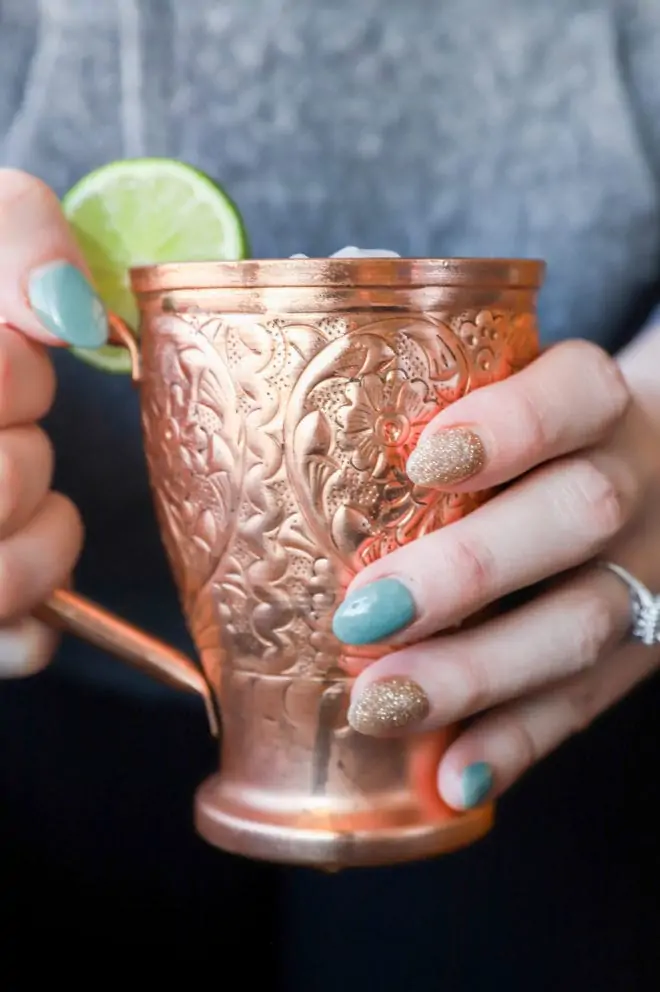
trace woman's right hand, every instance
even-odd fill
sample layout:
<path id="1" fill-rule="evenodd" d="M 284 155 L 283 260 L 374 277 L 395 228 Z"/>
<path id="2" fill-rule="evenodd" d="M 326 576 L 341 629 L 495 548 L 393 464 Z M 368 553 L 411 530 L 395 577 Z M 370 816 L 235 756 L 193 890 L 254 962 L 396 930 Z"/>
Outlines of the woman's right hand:
<path id="1" fill-rule="evenodd" d="M 0 169 L 0 677 L 28 675 L 43 668 L 55 649 L 56 635 L 30 615 L 54 590 L 68 582 L 82 546 L 83 530 L 78 511 L 66 497 L 52 491 L 53 451 L 49 440 L 38 424 L 51 407 L 55 392 L 55 376 L 46 346 L 73 344 L 84 348 L 102 345 L 108 333 L 104 309 L 85 276 L 85 266 L 54 193 L 38 179 L 18 171 Z"/>

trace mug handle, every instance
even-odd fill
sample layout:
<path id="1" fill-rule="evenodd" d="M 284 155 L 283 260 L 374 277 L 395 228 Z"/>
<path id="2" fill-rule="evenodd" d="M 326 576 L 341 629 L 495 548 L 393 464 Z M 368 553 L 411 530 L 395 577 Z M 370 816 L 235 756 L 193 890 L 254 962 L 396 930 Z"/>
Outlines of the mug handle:
<path id="1" fill-rule="evenodd" d="M 200 668 L 187 656 L 166 643 L 152 636 L 84 597 L 61 588 L 33 612 L 34 616 L 53 628 L 76 637 L 110 654 L 142 672 L 172 687 L 198 694 L 203 699 L 211 732 L 216 737 L 219 731 L 218 716 L 210 687 Z M 139 347 L 133 334 L 121 319 L 111 314 L 109 318 L 110 331 L 109 342 L 127 348 L 131 359 L 131 379 L 137 386 L 141 379 L 141 367 Z"/>

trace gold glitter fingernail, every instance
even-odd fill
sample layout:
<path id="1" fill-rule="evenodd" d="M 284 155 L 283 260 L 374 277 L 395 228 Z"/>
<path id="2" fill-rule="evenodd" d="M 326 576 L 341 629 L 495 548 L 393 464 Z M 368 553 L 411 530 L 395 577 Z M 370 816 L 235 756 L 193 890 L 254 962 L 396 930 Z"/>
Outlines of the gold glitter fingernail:
<path id="1" fill-rule="evenodd" d="M 396 730 L 403 730 L 422 722 L 428 715 L 430 708 L 429 700 L 423 689 L 413 680 L 402 677 L 394 677 L 371 682 L 351 705 L 348 712 L 348 721 L 355 730 L 368 736 L 385 736 Z"/>
<path id="2" fill-rule="evenodd" d="M 416 448 L 408 459 L 406 469 L 408 476 L 414 484 L 426 486 L 450 486 L 464 481 L 479 472 L 485 464 L 485 449 L 479 436 L 472 431 L 464 428 L 448 428 L 420 441 Z"/>

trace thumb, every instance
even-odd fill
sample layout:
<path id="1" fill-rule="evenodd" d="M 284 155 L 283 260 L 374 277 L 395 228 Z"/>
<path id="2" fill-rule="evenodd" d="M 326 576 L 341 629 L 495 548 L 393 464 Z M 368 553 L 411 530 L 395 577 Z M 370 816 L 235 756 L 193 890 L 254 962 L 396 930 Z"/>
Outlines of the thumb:
<path id="1" fill-rule="evenodd" d="M 16 170 L 0 169 L 0 323 L 10 324 L 34 339 L 49 345 L 61 343 L 84 348 L 94 348 L 106 343 L 108 330 L 105 308 L 90 284 L 88 270 L 53 191 L 37 178 Z"/>

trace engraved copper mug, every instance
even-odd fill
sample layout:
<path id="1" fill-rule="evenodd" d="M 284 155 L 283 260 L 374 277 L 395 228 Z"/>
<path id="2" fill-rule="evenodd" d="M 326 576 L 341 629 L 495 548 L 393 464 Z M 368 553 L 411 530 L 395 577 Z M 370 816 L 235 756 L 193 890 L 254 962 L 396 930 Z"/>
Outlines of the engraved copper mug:
<path id="1" fill-rule="evenodd" d="M 134 269 L 130 277 L 141 315 L 139 345 L 118 319 L 113 321 L 114 336 L 132 351 L 133 377 L 139 387 L 145 451 L 161 533 L 200 662 L 193 661 L 68 590 L 59 592 L 39 611 L 43 618 L 170 683 L 203 695 L 214 733 L 221 713 L 221 770 L 198 789 L 195 815 L 198 832 L 212 844 L 249 857 L 335 869 L 413 860 L 456 849 L 486 834 L 492 822 L 492 806 L 458 814 L 442 804 L 435 786 L 436 764 L 457 728 L 403 739 L 372 739 L 352 731 L 346 718 L 352 670 L 388 648 L 348 649 L 332 636 L 331 618 L 354 574 L 371 561 L 469 512 L 489 495 L 451 495 L 413 485 L 405 475 L 405 462 L 425 424 L 441 409 L 469 391 L 514 373 L 537 355 L 536 299 L 545 267 L 537 261 L 342 258 L 171 264 Z"/>

